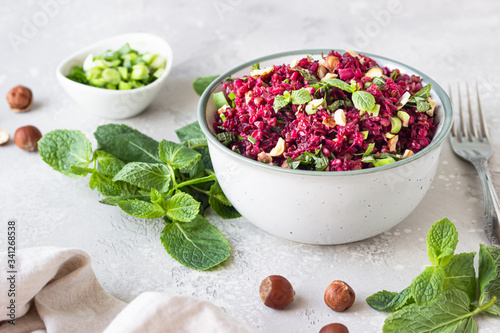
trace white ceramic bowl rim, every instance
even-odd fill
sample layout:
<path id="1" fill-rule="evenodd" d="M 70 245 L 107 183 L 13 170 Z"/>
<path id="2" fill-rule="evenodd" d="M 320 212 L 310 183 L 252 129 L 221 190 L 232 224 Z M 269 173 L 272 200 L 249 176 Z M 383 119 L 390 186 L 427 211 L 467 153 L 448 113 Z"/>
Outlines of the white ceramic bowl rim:
<path id="1" fill-rule="evenodd" d="M 116 90 L 108 89 L 87 85 L 71 80 L 66 77 L 67 74 L 62 73 L 62 68 L 70 61 L 84 53 L 89 54 L 91 50 L 100 45 L 124 36 L 143 36 L 147 38 L 157 38 L 158 40 L 163 42 L 170 52 L 170 55 L 162 54 L 167 57 L 167 62 L 164 73 L 161 76 L 151 83 L 139 88 L 131 89 L 134 91 L 139 91 L 147 89 L 159 84 L 168 75 L 172 67 L 173 57 L 170 45 L 161 37 L 150 33 L 126 33 L 124 34 L 116 35 L 100 40 L 77 51 L 64 59 L 58 66 L 56 70 L 56 73 L 73 84 L 77 84 L 83 88 L 93 90 L 106 91 L 111 94 L 116 94 L 116 95 L 129 93 L 132 90 Z"/>
<path id="2" fill-rule="evenodd" d="M 360 174 L 367 174 L 385 171 L 411 162 L 424 156 L 438 147 L 447 136 L 451 128 L 453 115 L 452 107 L 448 96 L 442 88 L 433 80 L 428 76 L 412 67 L 392 59 L 364 52 L 357 52 L 360 54 L 365 55 L 377 61 L 380 60 L 390 62 L 418 75 L 425 81 L 432 84 L 432 91 L 436 93 L 441 100 L 444 111 L 444 118 L 441 129 L 428 146 L 412 156 L 396 162 L 387 165 L 365 169 L 346 171 L 331 171 L 333 172 L 291 169 L 268 165 L 251 159 L 234 152 L 219 142 L 209 129 L 206 123 L 206 106 L 214 90 L 227 78 L 239 71 L 260 62 L 293 55 L 302 55 L 309 54 L 311 55 L 328 54 L 331 49 L 306 49 L 283 52 L 269 55 L 248 61 L 232 69 L 221 75 L 209 85 L 202 95 L 198 105 L 198 117 L 200 126 L 208 140 L 222 151 L 228 154 L 244 163 L 249 163 L 257 167 L 266 168 L 270 171 L 283 172 L 301 175 L 316 176 L 342 176 Z M 343 53 L 346 51 L 336 49 L 337 52 Z"/>

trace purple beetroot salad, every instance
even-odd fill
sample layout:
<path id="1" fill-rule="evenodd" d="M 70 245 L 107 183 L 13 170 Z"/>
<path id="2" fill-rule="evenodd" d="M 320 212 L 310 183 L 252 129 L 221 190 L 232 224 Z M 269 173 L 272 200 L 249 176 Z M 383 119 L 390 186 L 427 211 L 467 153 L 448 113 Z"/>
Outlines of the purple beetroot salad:
<path id="1" fill-rule="evenodd" d="M 436 102 L 430 98 L 431 84 L 423 86 L 420 76 L 401 74 L 398 69 L 382 68 L 372 59 L 349 50 L 342 55 L 332 50 L 327 56 L 322 55 L 320 60 L 315 60 L 309 56 L 300 60 L 295 60 L 290 64 L 277 65 L 261 69 L 259 64 L 254 65 L 248 76 L 227 79 L 222 91 L 212 96 L 218 109 L 213 125 L 218 139 L 230 149 L 248 158 L 276 166 L 295 169 L 325 171 L 340 171 L 364 169 L 389 164 L 408 157 L 428 146 L 435 132 L 434 115 Z"/>

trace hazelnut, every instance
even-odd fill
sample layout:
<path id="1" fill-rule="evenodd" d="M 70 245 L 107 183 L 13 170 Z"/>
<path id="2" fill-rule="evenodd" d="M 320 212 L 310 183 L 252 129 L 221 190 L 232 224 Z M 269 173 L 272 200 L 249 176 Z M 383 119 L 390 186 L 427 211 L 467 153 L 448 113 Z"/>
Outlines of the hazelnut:
<path id="1" fill-rule="evenodd" d="M 324 78 L 328 72 L 328 69 L 326 67 L 321 65 L 321 66 L 318 67 L 317 72 L 317 76 L 318 76 L 320 80 Z"/>
<path id="2" fill-rule="evenodd" d="M 294 299 L 295 292 L 292 286 L 288 280 L 282 276 L 278 275 L 271 275 L 263 280 L 260 286 L 260 295 L 262 300 L 265 305 L 271 308 L 276 309 L 282 309 L 289 305 Z"/>
<path id="3" fill-rule="evenodd" d="M 346 116 L 344 110 L 340 109 L 337 109 L 334 114 L 334 122 L 338 125 L 342 126 L 346 126 Z"/>
<path id="4" fill-rule="evenodd" d="M 321 329 L 319 333 L 349 333 L 349 332 L 346 326 L 342 324 L 338 323 L 332 323 L 325 326 Z"/>
<path id="5" fill-rule="evenodd" d="M 5 144 L 10 140 L 10 136 L 8 132 L 2 129 L 0 129 L 0 145 L 4 145 Z"/>
<path id="6" fill-rule="evenodd" d="M 352 288 L 348 284 L 344 282 L 339 280 L 335 280 L 328 286 L 325 292 L 324 296 L 324 300 L 327 306 L 329 306 L 333 311 L 341 312 L 351 307 L 355 300 L 355 294 Z"/>
<path id="7" fill-rule="evenodd" d="M 336 126 L 336 122 L 335 122 L 334 118 L 335 117 L 329 116 L 325 118 L 322 123 L 327 126 L 331 128 L 332 128 Z"/>
<path id="8" fill-rule="evenodd" d="M 17 129 L 14 136 L 14 141 L 17 146 L 22 149 L 28 151 L 33 151 L 37 150 L 37 142 L 41 139 L 42 135 L 40 131 L 36 127 L 32 126 L 25 126 Z"/>
<path id="9" fill-rule="evenodd" d="M 402 159 L 408 158 L 409 157 L 415 154 L 412 152 L 414 151 L 407 149 L 404 152 L 403 157 L 402 155 Z"/>
<path id="10" fill-rule="evenodd" d="M 395 136 L 388 140 L 388 144 L 389 152 L 396 152 L 396 146 L 399 138 L 398 135 L 395 135 Z"/>
<path id="11" fill-rule="evenodd" d="M 379 77 L 383 76 L 383 70 L 378 67 L 373 67 L 366 72 L 365 76 L 371 78 Z"/>
<path id="12" fill-rule="evenodd" d="M 330 72 L 332 72 L 336 70 L 340 62 L 339 58 L 334 56 L 328 56 L 325 60 L 322 65 L 327 68 Z"/>
<path id="13" fill-rule="evenodd" d="M 19 113 L 28 111 L 32 105 L 33 101 L 33 96 L 31 90 L 28 88 L 20 85 L 13 88 L 8 92 L 7 96 L 7 100 L 12 111 Z"/>
<path id="14" fill-rule="evenodd" d="M 279 138 L 277 143 L 275 147 L 270 151 L 269 155 L 272 157 L 281 157 L 283 154 L 286 148 L 286 142 L 281 138 Z"/>
<path id="15" fill-rule="evenodd" d="M 272 157 L 268 154 L 264 152 L 260 152 L 257 156 L 257 160 L 260 162 L 266 163 L 267 164 L 271 164 L 272 162 Z"/>

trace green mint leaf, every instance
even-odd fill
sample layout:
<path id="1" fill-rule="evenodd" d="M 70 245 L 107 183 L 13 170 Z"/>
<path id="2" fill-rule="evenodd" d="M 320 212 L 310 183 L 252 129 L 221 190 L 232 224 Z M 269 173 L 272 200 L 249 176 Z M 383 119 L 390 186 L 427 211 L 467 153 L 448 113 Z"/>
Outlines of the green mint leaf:
<path id="1" fill-rule="evenodd" d="M 209 197 L 209 202 L 210 206 L 215 213 L 219 216 L 225 219 L 232 219 L 241 217 L 241 215 L 233 206 L 229 206 L 221 202 L 221 201 L 214 197 Z"/>
<path id="2" fill-rule="evenodd" d="M 283 95 L 279 95 L 275 96 L 273 104 L 273 109 L 277 112 L 282 108 L 289 104 L 291 100 L 291 96 L 289 92 L 287 91 L 285 91 Z"/>
<path id="3" fill-rule="evenodd" d="M 219 75 L 214 75 L 212 76 L 206 76 L 197 78 L 193 83 L 193 88 L 198 95 L 201 96 L 205 90 L 213 81 L 219 77 Z"/>
<path id="4" fill-rule="evenodd" d="M 496 300 L 494 304 L 485 311 L 489 313 L 498 316 L 500 316 L 500 293 L 500 248 L 494 247 L 490 247 L 482 245 L 480 249 L 480 257 L 479 280 L 480 288 L 481 292 L 479 300 L 480 306 L 489 303 L 496 297 Z M 492 279 L 493 274 L 496 276 Z"/>
<path id="5" fill-rule="evenodd" d="M 94 170 L 95 169 L 87 168 L 88 167 L 71 166 L 70 171 L 72 174 L 80 176 L 85 176 L 92 173 Z"/>
<path id="6" fill-rule="evenodd" d="M 475 251 L 471 253 L 463 253 L 453 256 L 448 264 L 443 268 L 445 276 L 443 290 L 454 289 L 461 290 L 467 293 L 472 303 L 476 298 L 476 278 L 474 264 Z"/>
<path id="7" fill-rule="evenodd" d="M 229 146 L 229 145 L 237 140 L 233 133 L 231 132 L 221 132 L 223 133 L 218 133 L 216 136 L 218 140 L 224 144 L 225 146 Z"/>
<path id="8" fill-rule="evenodd" d="M 375 148 L 375 143 L 370 143 L 367 148 L 365 152 L 364 152 L 362 156 L 363 158 L 368 156 L 373 150 L 374 146 Z"/>
<path id="9" fill-rule="evenodd" d="M 223 204 L 229 206 L 231 206 L 231 204 L 223 192 L 217 180 L 210 188 L 209 193 L 210 196 L 217 199 L 219 201 Z"/>
<path id="10" fill-rule="evenodd" d="M 432 88 L 432 84 L 429 84 L 425 86 L 413 95 L 409 100 L 410 102 L 414 102 L 415 100 L 415 98 L 420 97 L 424 99 L 428 99 L 426 98 L 430 97 L 430 93 Z"/>
<path id="11" fill-rule="evenodd" d="M 371 307 L 379 311 L 392 312 L 396 311 L 413 302 L 413 300 L 411 297 L 411 288 L 409 287 L 399 293 L 395 292 L 391 292 L 383 290 L 372 295 L 367 298 L 366 301 Z"/>
<path id="12" fill-rule="evenodd" d="M 319 82 L 317 78 L 307 70 L 306 69 L 298 68 L 291 68 L 291 70 L 299 72 L 302 76 L 307 82 L 310 85 L 318 84 Z"/>
<path id="13" fill-rule="evenodd" d="M 152 219 L 161 217 L 166 213 L 160 208 L 152 203 L 140 200 L 134 199 L 130 199 L 132 200 L 127 200 L 121 201 L 117 204 L 124 212 L 128 214 L 136 217 L 148 219 Z"/>
<path id="14" fill-rule="evenodd" d="M 192 220 L 197 216 L 199 212 L 200 202 L 196 201 L 192 196 L 188 194 L 183 192 L 179 192 L 166 201 L 166 214 L 168 218 L 175 221 L 184 222 L 188 222 Z"/>
<path id="15" fill-rule="evenodd" d="M 217 109 L 219 109 L 225 105 L 230 106 L 225 96 L 223 91 L 219 91 L 221 92 L 214 93 L 212 96 L 212 98 Z"/>
<path id="16" fill-rule="evenodd" d="M 160 142 L 159 149 L 159 155 L 162 160 L 170 165 L 175 168 L 182 169 L 190 167 L 194 167 L 196 163 L 200 160 L 201 154 L 196 151 L 192 149 L 179 144 L 174 143 L 169 141 L 164 140 Z"/>
<path id="17" fill-rule="evenodd" d="M 310 94 L 308 90 L 304 88 L 301 89 L 292 91 L 291 96 L 290 95 L 292 104 L 297 105 L 299 105 L 307 103 L 311 101 L 312 99 Z"/>
<path id="18" fill-rule="evenodd" d="M 154 189 L 152 189 L 150 194 L 150 198 L 151 202 L 152 203 L 165 212 L 169 209 L 168 208 L 165 199 L 161 194 L 161 193 Z"/>
<path id="19" fill-rule="evenodd" d="M 424 100 L 424 101 L 417 100 L 416 104 L 417 110 L 417 112 L 424 112 L 430 109 L 431 109 L 431 107 L 428 101 Z"/>
<path id="20" fill-rule="evenodd" d="M 353 87 L 344 81 L 339 79 L 328 79 L 326 80 L 320 81 L 323 82 L 331 86 L 338 88 L 347 92 L 351 92 L 351 93 L 355 91 L 355 89 L 353 89 Z"/>
<path id="21" fill-rule="evenodd" d="M 114 177 L 126 164 L 112 155 L 101 150 L 97 150 L 96 153 L 99 170 L 106 176 Z"/>
<path id="22" fill-rule="evenodd" d="M 38 153 L 46 163 L 50 165 L 53 169 L 73 178 L 82 177 L 82 174 L 76 174 L 71 172 L 71 167 L 87 167 L 92 159 L 92 148 L 90 143 L 82 132 L 74 130 L 54 130 L 44 135 L 38 142 Z"/>
<path id="23" fill-rule="evenodd" d="M 125 165 L 113 179 L 114 182 L 119 181 L 123 181 L 136 186 L 140 188 L 148 190 L 155 189 L 161 193 L 167 193 L 170 187 L 171 177 L 168 167 L 163 164 L 157 163 L 132 162 Z"/>
<path id="24" fill-rule="evenodd" d="M 126 125 L 110 124 L 98 126 L 94 134 L 100 148 L 108 153 L 125 162 L 145 162 L 152 163 L 161 162 L 158 156 L 158 142 L 144 134 Z"/>
<path id="25" fill-rule="evenodd" d="M 175 259 L 182 264 L 188 267 L 200 270 L 206 270 L 219 264 L 228 258 L 230 254 L 230 247 L 227 241 L 221 233 L 205 219 L 198 214 L 192 222 L 180 223 L 171 223 L 167 224 L 162 233 L 161 240 L 168 253 Z"/>
<path id="26" fill-rule="evenodd" d="M 109 196 L 99 201 L 99 202 L 104 204 L 113 206 L 117 206 L 119 202 L 128 200 L 132 199 L 136 199 L 144 201 L 149 201 L 150 198 L 148 196 L 136 195 L 124 195 L 120 196 Z"/>
<path id="27" fill-rule="evenodd" d="M 444 270 L 440 267 L 426 267 L 423 272 L 414 279 L 411 284 L 411 293 L 417 305 L 426 305 L 431 303 L 437 299 L 441 294 L 443 290 L 444 280 Z"/>
<path id="28" fill-rule="evenodd" d="M 365 111 L 367 112 L 372 110 L 375 106 L 375 99 L 373 95 L 367 92 L 363 91 L 355 91 L 352 95 L 352 101 L 357 109 L 361 111 Z"/>
<path id="29" fill-rule="evenodd" d="M 458 234 L 453 223 L 446 218 L 438 221 L 432 226 L 427 235 L 427 250 L 430 261 L 433 265 L 444 267 L 449 262 L 453 255 L 458 241 Z"/>
<path id="30" fill-rule="evenodd" d="M 204 193 L 194 190 L 194 187 L 182 187 L 184 188 L 179 188 L 177 192 L 183 192 L 188 194 L 192 196 L 196 201 L 200 202 L 200 215 L 204 215 L 205 210 L 209 207 L 209 201 L 208 203 L 209 196 Z M 208 190 L 207 184 L 201 184 L 197 186 L 207 190 Z"/>
<path id="31" fill-rule="evenodd" d="M 205 136 L 198 122 L 199 121 L 196 121 L 183 127 L 175 131 L 178 137 L 181 142 L 187 141 L 193 139 L 201 139 L 205 138 Z"/>
<path id="32" fill-rule="evenodd" d="M 253 65 L 252 66 L 251 70 L 260 70 L 260 63 L 257 63 Z"/>
<path id="33" fill-rule="evenodd" d="M 481 310 L 472 312 L 469 311 L 470 303 L 469 298 L 465 292 L 458 290 L 447 290 L 433 303 L 426 306 L 418 306 L 415 304 L 408 306 L 388 317 L 385 321 L 383 329 L 383 333 L 398 333 L 402 332 L 415 333 L 419 332 L 448 333 L 456 332 L 465 333 L 478 333 L 477 325 L 472 317 Z"/>
<path id="34" fill-rule="evenodd" d="M 185 186 L 197 184 L 204 183 L 216 180 L 216 178 L 215 174 L 213 174 L 206 176 L 187 180 L 179 184 L 178 184 L 177 188 L 180 188 Z"/>
<path id="35" fill-rule="evenodd" d="M 478 281 L 480 289 L 480 294 L 482 295 L 485 287 L 493 280 L 496 278 L 499 271 L 494 259 L 484 244 L 480 244 L 479 261 L 479 272 Z"/>
<path id="36" fill-rule="evenodd" d="M 345 101 L 343 100 L 336 100 L 331 104 L 327 106 L 327 110 L 331 111 L 329 112 L 334 112 L 338 109 L 342 107 L 345 107 Z"/>
<path id="37" fill-rule="evenodd" d="M 107 177 L 103 175 L 98 171 L 94 169 L 91 176 L 89 181 L 89 185 L 92 190 L 97 189 L 102 195 L 107 196 L 119 196 L 121 193 L 121 189 L 117 184 L 113 182 Z"/>

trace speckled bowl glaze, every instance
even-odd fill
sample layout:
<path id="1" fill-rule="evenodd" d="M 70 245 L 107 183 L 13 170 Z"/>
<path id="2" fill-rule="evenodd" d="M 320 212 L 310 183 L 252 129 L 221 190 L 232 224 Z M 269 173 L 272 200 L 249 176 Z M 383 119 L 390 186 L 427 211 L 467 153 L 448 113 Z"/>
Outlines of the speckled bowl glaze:
<path id="1" fill-rule="evenodd" d="M 100 117 L 110 119 L 123 119 L 135 116 L 145 110 L 147 106 L 151 103 L 162 87 L 172 67 L 173 57 L 172 51 L 168 43 L 158 36 L 146 33 L 128 33 L 107 38 L 91 45 L 73 54 L 61 62 L 56 70 L 56 77 L 63 88 L 83 109 Z M 155 81 L 143 87 L 129 90 L 112 90 L 94 87 L 86 85 L 71 80 L 65 77 L 71 73 L 74 66 L 82 66 L 85 59 L 90 53 L 96 56 L 108 50 L 116 50 L 123 46 L 125 43 L 129 43 L 132 48 L 137 50 L 141 53 L 149 52 L 159 54 L 163 56 L 167 59 L 166 67 L 164 73 Z"/>
<path id="2" fill-rule="evenodd" d="M 329 50 L 314 49 L 293 51 L 271 55 L 250 61 L 236 67 L 223 74 L 207 88 L 200 100 L 198 110 L 198 118 L 202 129 L 207 137 L 211 157 L 217 177 L 223 190 L 228 198 L 243 216 L 258 227 L 274 235 L 294 241 L 312 244 L 339 244 L 357 241 L 377 235 L 393 227 L 404 219 L 417 207 L 429 188 L 436 171 L 443 143 L 451 127 L 453 111 L 448 96 L 438 84 L 426 75 L 402 63 L 383 57 L 361 52 L 377 61 L 379 65 L 391 68 L 399 68 L 403 73 L 419 75 L 425 84 L 431 83 L 434 87 L 430 96 L 437 101 L 436 120 L 439 124 L 431 144 L 420 152 L 408 158 L 389 165 L 369 169 L 339 172 L 323 172 L 288 169 L 264 164 L 244 157 L 232 151 L 218 141 L 214 135 L 213 126 L 216 109 L 211 99 L 212 94 L 222 90 L 222 84 L 226 78 L 247 75 L 252 65 L 258 62 L 264 67 L 274 64 L 290 63 L 294 59 L 300 59 L 309 54 L 318 60 L 321 52 L 327 54 Z"/>

